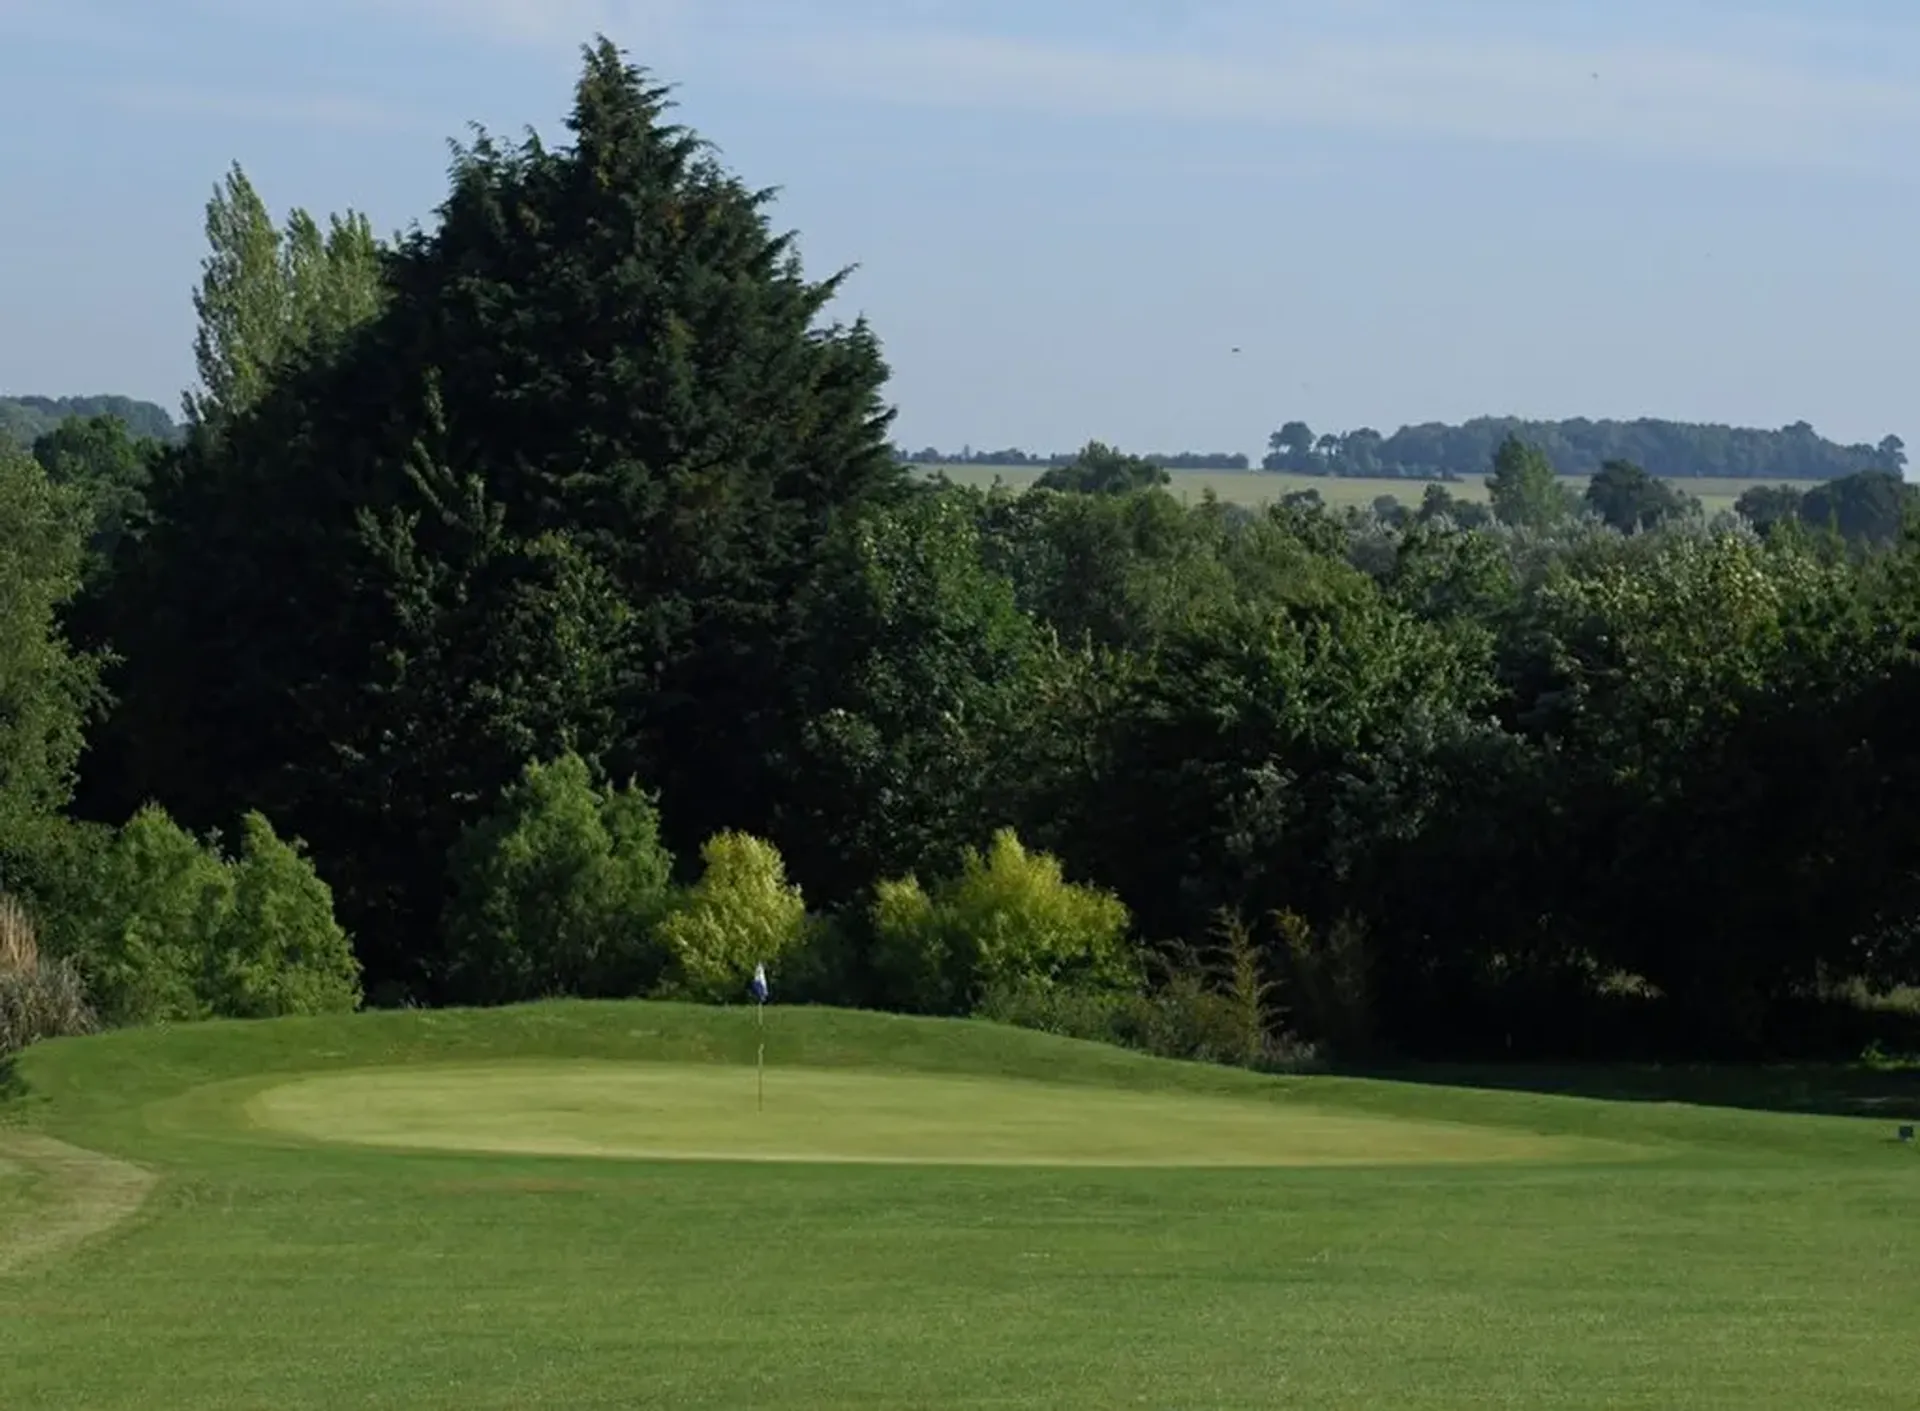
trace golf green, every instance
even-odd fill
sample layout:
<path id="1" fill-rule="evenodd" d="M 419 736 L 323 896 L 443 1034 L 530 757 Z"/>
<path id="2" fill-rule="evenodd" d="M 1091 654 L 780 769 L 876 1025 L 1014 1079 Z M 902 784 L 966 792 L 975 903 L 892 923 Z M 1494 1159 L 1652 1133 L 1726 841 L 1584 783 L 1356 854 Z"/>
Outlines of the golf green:
<path id="1" fill-rule="evenodd" d="M 1302 1166 L 1619 1158 L 1634 1154 L 1630 1146 L 1448 1123 L 1334 1112 L 1214 1095 L 1115 1091 L 1010 1079 L 807 1068 L 777 1070 L 765 1078 L 764 1103 L 754 1069 L 719 1064 L 523 1063 L 371 1070 L 304 1078 L 262 1091 L 245 1104 L 248 1118 L 262 1128 L 323 1140 L 386 1147 L 588 1157 L 813 1162 L 887 1162 L 1049 1166 Z"/>

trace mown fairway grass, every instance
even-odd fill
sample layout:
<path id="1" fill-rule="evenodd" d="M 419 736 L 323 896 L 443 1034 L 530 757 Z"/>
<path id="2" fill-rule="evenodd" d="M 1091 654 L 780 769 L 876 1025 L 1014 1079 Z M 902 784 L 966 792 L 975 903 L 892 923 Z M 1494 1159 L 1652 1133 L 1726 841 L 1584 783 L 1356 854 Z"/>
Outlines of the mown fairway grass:
<path id="1" fill-rule="evenodd" d="M 1418 505 L 1428 482 L 1388 478 L 1338 477 L 1250 471 L 1194 471 L 1171 471 L 1170 493 L 1196 503 L 1209 488 L 1223 501 L 1255 508 L 1276 502 L 1291 492 L 1315 489 L 1327 505 L 1337 508 L 1371 506 L 1381 495 L 1390 495 L 1408 507 Z M 1031 485 L 1044 471 L 1044 467 L 998 467 L 958 464 L 915 468 L 925 474 L 941 473 L 956 483 L 986 488 L 998 479 L 1016 491 Z M 1672 482 L 1701 501 L 1708 512 L 1732 508 L 1739 496 L 1754 485 L 1789 483 L 1804 491 L 1814 482 L 1755 481 L 1729 478 L 1696 478 Z M 1444 487 L 1457 499 L 1484 501 L 1487 495 L 1483 477 L 1471 477 Z M 1567 477 L 1565 483 L 1578 494 L 1585 491 L 1586 477 Z"/>
<path id="2" fill-rule="evenodd" d="M 767 1015 L 767 1112 L 755 1113 L 751 1014 L 656 1005 L 554 1004 L 485 1013 L 390 1014 L 123 1033 L 38 1047 L 18 1062 L 0 1152 L 0 1407 L 1658 1407 L 1912 1407 L 1920 1379 L 1920 1153 L 1892 1142 L 1893 1122 L 1327 1078 L 1277 1079 L 1184 1065 L 985 1026 L 778 1008 Z M 746 1160 L 643 1160 L 631 1152 L 718 1149 Z"/>

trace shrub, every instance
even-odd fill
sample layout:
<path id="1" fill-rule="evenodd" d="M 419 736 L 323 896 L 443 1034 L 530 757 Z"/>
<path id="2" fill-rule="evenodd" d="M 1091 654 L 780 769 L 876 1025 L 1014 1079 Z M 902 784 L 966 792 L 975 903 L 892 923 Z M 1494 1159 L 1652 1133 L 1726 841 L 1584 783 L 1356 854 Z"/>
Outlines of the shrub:
<path id="1" fill-rule="evenodd" d="M 33 920 L 23 905 L 11 895 L 0 895 L 0 1059 L 45 1039 L 92 1032 L 98 1027 L 79 972 L 68 961 L 42 957 Z"/>
<path id="2" fill-rule="evenodd" d="M 808 940 L 809 920 L 800 890 L 787 882 L 783 860 L 774 845 L 745 833 L 725 832 L 713 836 L 702 848 L 704 874 L 660 923 L 657 934 L 670 960 L 663 991 L 692 999 L 718 1001 L 741 994 L 758 963 L 777 969 L 778 962 L 799 952 Z"/>
<path id="3" fill-rule="evenodd" d="M 298 848 L 280 840 L 264 817 L 251 813 L 243 820 L 241 856 L 230 862 L 213 839 L 200 842 L 151 805 L 134 816 L 93 859 L 93 886 L 69 901 L 75 912 L 63 920 L 63 935 L 106 1023 L 125 1024 L 350 1010 L 359 1004 L 359 970 L 345 935 L 333 920 L 331 893 Z"/>
<path id="4" fill-rule="evenodd" d="M 261 1017 L 353 1011 L 361 1003 L 360 968 L 346 934 L 334 918 L 332 894 L 297 845 L 280 839 L 263 816 L 251 812 L 243 819 L 241 856 L 228 867 L 231 882 L 230 903 L 212 944 L 204 953 L 200 995 L 214 1012 L 231 1017 Z"/>
<path id="5" fill-rule="evenodd" d="M 1045 854 L 1028 852 L 1011 830 L 1001 830 L 984 853 L 968 851 L 961 874 L 926 892 L 913 877 L 879 884 L 874 902 L 875 962 L 902 1006 L 934 1013 L 960 1013 L 974 1009 L 987 993 L 1062 986 L 1119 991 L 1137 989 L 1138 971 L 1126 939 L 1131 918 L 1122 903 L 1107 892 L 1066 882 L 1058 862 Z"/>
<path id="6" fill-rule="evenodd" d="M 155 805 L 142 809 L 121 829 L 100 860 L 99 875 L 87 914 L 79 923 L 80 947 L 75 957 L 89 981 L 104 1020 L 114 1025 L 204 1019 L 213 1011 L 199 990 L 208 952 L 233 904 L 233 879 L 216 850 L 201 844 Z"/>
<path id="7" fill-rule="evenodd" d="M 597 790 L 584 761 L 570 752 L 549 763 L 529 762 L 519 780 L 505 790 L 495 811 L 465 832 L 451 858 L 453 893 L 446 920 L 453 961 L 452 990 L 471 1001 L 498 1003 L 557 994 L 624 996 L 642 993 L 658 979 L 664 959 L 651 934 L 671 901 L 672 858 L 660 842 L 656 801 L 633 785 L 617 790 Z"/>

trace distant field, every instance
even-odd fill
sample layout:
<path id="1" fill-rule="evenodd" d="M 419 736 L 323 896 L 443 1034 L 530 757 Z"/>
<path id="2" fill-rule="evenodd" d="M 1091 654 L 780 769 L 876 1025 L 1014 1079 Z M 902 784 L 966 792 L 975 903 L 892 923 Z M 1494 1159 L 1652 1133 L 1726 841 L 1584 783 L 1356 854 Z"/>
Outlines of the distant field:
<path id="1" fill-rule="evenodd" d="M 1326 503 L 1338 507 L 1371 505 L 1379 496 L 1390 495 L 1407 505 L 1418 504 L 1428 482 L 1398 479 L 1325 477 L 1251 471 L 1172 471 L 1171 491 L 1195 501 L 1209 488 L 1226 502 L 1258 508 L 1296 490 L 1316 489 Z M 999 480 L 1015 490 L 1030 485 L 1044 472 L 1045 467 L 1000 467 L 973 465 L 945 465 L 921 468 L 927 473 L 941 472 L 956 483 L 986 487 Z M 1757 484 L 1776 484 L 1784 482 L 1702 478 L 1673 482 L 1702 501 L 1708 510 L 1731 509 L 1741 493 Z M 1484 478 L 1476 477 L 1445 487 L 1458 499 L 1485 500 Z M 1583 491 L 1588 477 L 1568 477 L 1569 483 Z M 1788 482 L 1803 490 L 1814 482 Z"/>

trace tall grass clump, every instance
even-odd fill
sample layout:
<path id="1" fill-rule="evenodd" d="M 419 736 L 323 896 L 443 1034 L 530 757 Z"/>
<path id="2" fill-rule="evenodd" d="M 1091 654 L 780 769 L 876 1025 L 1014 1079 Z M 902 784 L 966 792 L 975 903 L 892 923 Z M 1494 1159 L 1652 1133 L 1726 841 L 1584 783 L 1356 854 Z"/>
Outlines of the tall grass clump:
<path id="1" fill-rule="evenodd" d="M 0 1059 L 42 1040 L 93 1032 L 99 1027 L 78 970 L 68 961 L 41 956 L 34 921 L 23 905 L 11 895 L 0 895 Z"/>

